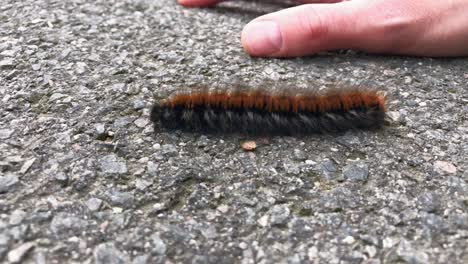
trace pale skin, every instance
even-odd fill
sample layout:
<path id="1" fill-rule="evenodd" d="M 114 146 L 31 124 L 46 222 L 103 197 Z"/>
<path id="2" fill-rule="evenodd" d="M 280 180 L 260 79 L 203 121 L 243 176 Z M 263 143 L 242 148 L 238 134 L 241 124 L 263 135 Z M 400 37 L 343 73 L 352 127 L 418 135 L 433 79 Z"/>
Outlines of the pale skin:
<path id="1" fill-rule="evenodd" d="M 331 0 L 301 0 L 305 4 L 264 15 L 253 20 L 244 27 L 241 36 L 242 45 L 247 53 L 253 56 L 266 57 L 290 57 L 310 55 L 318 52 L 339 49 L 351 49 L 364 51 L 372 53 L 439 57 L 468 56 L 468 0 L 351 0 L 347 1 Z M 189 7 L 212 7 L 223 0 L 178 0 L 179 4 Z"/>

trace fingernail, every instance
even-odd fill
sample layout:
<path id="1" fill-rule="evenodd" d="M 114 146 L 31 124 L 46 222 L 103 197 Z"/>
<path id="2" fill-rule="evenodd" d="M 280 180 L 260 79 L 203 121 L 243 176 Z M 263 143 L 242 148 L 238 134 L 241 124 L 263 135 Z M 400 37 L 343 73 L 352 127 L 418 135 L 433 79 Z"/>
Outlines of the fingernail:
<path id="1" fill-rule="evenodd" d="M 246 25 L 243 31 L 242 36 L 242 41 L 247 52 L 252 55 L 257 56 L 266 56 L 271 55 L 280 50 L 282 45 L 282 36 L 278 24 L 272 21 L 258 21 L 256 22 L 252 22 Z"/>

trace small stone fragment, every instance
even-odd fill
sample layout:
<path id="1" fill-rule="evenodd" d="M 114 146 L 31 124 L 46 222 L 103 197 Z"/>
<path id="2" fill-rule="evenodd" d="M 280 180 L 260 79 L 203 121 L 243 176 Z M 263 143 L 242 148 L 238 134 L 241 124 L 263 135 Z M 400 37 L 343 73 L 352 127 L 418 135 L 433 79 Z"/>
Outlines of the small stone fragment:
<path id="1" fill-rule="evenodd" d="M 429 193 L 424 193 L 417 197 L 417 204 L 421 210 L 428 212 L 434 212 L 440 209 L 441 205 L 440 198 L 439 196 L 431 192 L 427 192 Z"/>
<path id="2" fill-rule="evenodd" d="M 104 134 L 105 132 L 105 124 L 101 123 L 98 123 L 94 124 L 94 127 L 96 131 L 96 134 L 99 136 Z"/>
<path id="3" fill-rule="evenodd" d="M 373 258 L 376 255 L 377 251 L 376 247 L 368 245 L 367 244 L 364 248 L 364 250 L 369 256 L 369 257 Z"/>
<path id="4" fill-rule="evenodd" d="M 10 138 L 14 131 L 13 129 L 0 129 L 0 139 L 6 139 Z"/>
<path id="5" fill-rule="evenodd" d="M 0 248 L 6 248 L 9 244 L 12 239 L 6 232 L 2 232 L 4 233 L 0 233 Z"/>
<path id="6" fill-rule="evenodd" d="M 409 84 L 412 83 L 413 80 L 411 76 L 405 76 L 404 79 L 405 84 Z"/>
<path id="7" fill-rule="evenodd" d="M 223 204 L 223 205 L 218 206 L 217 209 L 218 211 L 224 214 L 228 212 L 229 210 L 229 206 Z"/>
<path id="8" fill-rule="evenodd" d="M 210 141 L 207 136 L 203 135 L 197 140 L 197 142 L 196 143 L 198 147 L 202 148 L 208 146 Z"/>
<path id="9" fill-rule="evenodd" d="M 36 244 L 33 242 L 27 242 L 29 243 L 25 243 L 16 248 L 12 250 L 8 253 L 8 261 L 11 263 L 20 263 L 23 258 L 31 249 L 35 247 Z"/>
<path id="10" fill-rule="evenodd" d="M 14 57 L 16 53 L 16 50 L 12 50 L 14 49 L 10 50 L 5 50 L 0 53 L 1 56 L 8 57 Z"/>
<path id="11" fill-rule="evenodd" d="M 331 160 L 326 160 L 321 163 L 320 163 L 318 167 L 320 178 L 325 181 L 331 181 L 339 179 L 338 170 L 335 163 Z"/>
<path id="12" fill-rule="evenodd" d="M 145 264 L 152 263 L 149 261 L 150 257 L 147 253 L 147 255 L 143 255 L 135 257 L 132 262 L 132 264 Z"/>
<path id="13" fill-rule="evenodd" d="M 2 193 L 6 193 L 10 191 L 12 191 L 19 181 L 18 177 L 12 175 L 9 175 L 5 176 L 0 176 L 0 194 Z"/>
<path id="14" fill-rule="evenodd" d="M 49 101 L 51 102 L 67 97 L 68 95 L 60 93 L 54 93 L 50 96 Z"/>
<path id="15" fill-rule="evenodd" d="M 298 163 L 293 161 L 289 159 L 288 159 L 286 160 L 285 160 L 283 165 L 284 169 L 287 174 L 295 175 L 299 175 L 301 171 Z"/>
<path id="16" fill-rule="evenodd" d="M 14 210 L 16 211 L 13 211 L 11 215 L 10 214 L 9 224 L 13 226 L 15 225 L 19 225 L 23 220 L 26 216 L 26 212 L 22 210 L 18 209 Z"/>
<path id="17" fill-rule="evenodd" d="M 158 143 L 156 143 L 151 147 L 156 150 L 160 150 L 161 149 L 161 145 Z"/>
<path id="18" fill-rule="evenodd" d="M 153 183 L 144 179 L 136 179 L 135 185 L 136 189 L 140 190 L 141 191 L 145 190 L 146 189 L 153 184 Z"/>
<path id="19" fill-rule="evenodd" d="M 109 174 L 124 174 L 128 171 L 126 163 L 123 159 L 114 154 L 110 154 L 110 155 L 105 156 L 100 160 L 101 169 L 104 173 Z"/>
<path id="20" fill-rule="evenodd" d="M 30 159 L 26 161 L 25 161 L 20 170 L 21 175 L 22 174 L 25 174 L 29 169 L 32 165 L 36 159 L 35 158 L 31 158 L 33 159 Z"/>
<path id="21" fill-rule="evenodd" d="M 133 103 L 133 107 L 135 110 L 139 110 L 145 108 L 146 105 L 144 101 L 142 100 L 135 100 Z"/>
<path id="22" fill-rule="evenodd" d="M 387 111 L 387 116 L 391 122 L 392 123 L 399 123 L 401 120 L 401 116 L 400 112 L 396 111 L 389 111 L 388 113 Z"/>
<path id="23" fill-rule="evenodd" d="M 295 160 L 302 161 L 306 160 L 307 158 L 306 153 L 303 151 L 299 149 L 294 149 L 293 155 Z"/>
<path id="24" fill-rule="evenodd" d="M 11 58 L 7 58 L 0 61 L 0 69 L 5 69 L 14 68 L 16 65 L 15 61 L 13 61 L 15 60 Z"/>
<path id="25" fill-rule="evenodd" d="M 108 194 L 110 205 L 117 206 L 126 208 L 130 208 L 134 205 L 134 201 L 135 199 L 133 194 L 129 192 L 112 191 Z"/>
<path id="26" fill-rule="evenodd" d="M 147 166 L 147 172 L 150 176 L 154 176 L 157 175 L 158 169 L 158 164 L 155 163 L 151 161 L 148 161 Z"/>
<path id="27" fill-rule="evenodd" d="M 113 243 L 104 243 L 106 244 L 101 244 L 96 247 L 93 253 L 95 261 L 96 264 L 106 264 L 110 263 L 117 264 L 121 264 L 130 263 L 130 257 L 118 250 Z"/>
<path id="28" fill-rule="evenodd" d="M 146 125 L 151 121 L 147 118 L 139 118 L 135 120 L 134 123 L 137 127 L 142 128 L 146 127 Z"/>
<path id="29" fill-rule="evenodd" d="M 286 224 L 290 214 L 290 209 L 285 205 L 275 205 L 271 210 L 271 216 L 270 214 L 271 222 L 274 225 L 282 225 Z"/>
<path id="30" fill-rule="evenodd" d="M 397 259 L 399 259 L 405 263 L 411 263 L 418 264 L 429 263 L 429 255 L 423 250 L 419 250 L 412 245 L 411 242 L 407 241 L 406 239 L 402 239 L 399 244 L 395 251 L 395 253 L 397 257 Z"/>
<path id="31" fill-rule="evenodd" d="M 434 167 L 437 171 L 442 172 L 448 173 L 450 174 L 454 174 L 457 172 L 457 168 L 451 163 L 446 161 L 437 161 L 434 163 Z"/>
<path id="32" fill-rule="evenodd" d="M 122 213 L 124 209 L 120 207 L 113 207 L 112 210 L 114 214 L 121 214 Z"/>
<path id="33" fill-rule="evenodd" d="M 67 174 L 65 172 L 61 171 L 57 171 L 54 176 L 54 177 L 58 182 L 62 184 L 66 184 L 67 183 L 69 179 Z"/>
<path id="34" fill-rule="evenodd" d="M 210 225 L 206 228 L 202 228 L 200 231 L 203 236 L 208 239 L 213 239 L 217 237 L 218 235 L 216 228 L 214 225 Z"/>
<path id="35" fill-rule="evenodd" d="M 87 221 L 81 219 L 73 215 L 63 214 L 59 214 L 54 217 L 50 225 L 51 230 L 57 235 L 68 234 L 79 234 L 85 229 L 86 229 L 88 224 Z"/>
<path id="36" fill-rule="evenodd" d="M 256 149 L 257 147 L 257 145 L 255 141 L 245 141 L 241 143 L 241 147 L 245 150 L 248 151 L 252 151 Z"/>
<path id="37" fill-rule="evenodd" d="M 345 237 L 342 241 L 343 243 L 348 244 L 352 244 L 356 241 L 355 240 L 352 236 L 349 236 Z"/>
<path id="38" fill-rule="evenodd" d="M 166 209 L 166 206 L 162 203 L 156 203 L 154 204 L 152 209 L 156 212 L 162 211 L 162 210 Z"/>
<path id="39" fill-rule="evenodd" d="M 152 252 L 157 255 L 164 255 L 166 251 L 166 245 L 163 241 L 158 234 L 156 234 L 152 236 L 153 244 Z"/>
<path id="40" fill-rule="evenodd" d="M 247 243 L 242 241 L 242 242 L 239 243 L 239 249 L 240 247 L 243 251 L 244 250 L 248 248 L 248 244 Z"/>
<path id="41" fill-rule="evenodd" d="M 36 71 L 40 70 L 42 65 L 39 63 L 37 64 L 32 64 L 32 68 L 35 72 Z"/>
<path id="42" fill-rule="evenodd" d="M 257 220 L 257 222 L 260 226 L 265 227 L 268 225 L 269 217 L 268 215 L 265 215 L 263 216 Z"/>
<path id="43" fill-rule="evenodd" d="M 89 198 L 85 203 L 89 210 L 92 211 L 98 211 L 100 208 L 102 204 L 102 200 L 97 198 Z"/>
<path id="44" fill-rule="evenodd" d="M 70 53 L 72 50 L 71 48 L 67 48 L 63 50 L 60 55 L 62 59 L 67 57 Z"/>
<path id="45" fill-rule="evenodd" d="M 82 74 L 87 71 L 88 66 L 87 65 L 86 63 L 82 62 L 77 62 L 75 67 L 76 71 L 78 74 Z"/>
<path id="46" fill-rule="evenodd" d="M 162 154 L 170 157 L 174 157 L 178 155 L 178 153 L 177 149 L 174 145 L 170 144 L 165 144 L 161 146 Z"/>
<path id="47" fill-rule="evenodd" d="M 369 171 L 367 164 L 361 163 L 359 164 L 353 164 L 345 166 L 343 170 L 343 176 L 347 179 L 353 181 L 366 181 L 368 177 Z"/>

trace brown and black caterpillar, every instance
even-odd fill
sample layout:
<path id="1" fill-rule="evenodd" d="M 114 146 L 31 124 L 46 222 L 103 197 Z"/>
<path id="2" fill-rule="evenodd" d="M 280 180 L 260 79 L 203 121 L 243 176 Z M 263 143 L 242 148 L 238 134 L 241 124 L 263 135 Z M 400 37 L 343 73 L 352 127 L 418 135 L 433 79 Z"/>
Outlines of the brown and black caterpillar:
<path id="1" fill-rule="evenodd" d="M 351 89 L 336 88 L 321 92 L 314 91 L 305 93 L 284 92 L 280 93 L 269 93 L 264 90 L 244 91 L 197 91 L 189 93 L 177 94 L 167 99 L 161 100 L 154 105 L 151 112 L 151 119 L 155 124 L 170 129 L 179 129 L 187 131 L 234 133 L 236 132 L 250 134 L 293 134 L 326 133 L 357 129 L 371 129 L 381 127 L 384 122 L 386 107 L 385 95 L 375 90 L 358 88 Z"/>

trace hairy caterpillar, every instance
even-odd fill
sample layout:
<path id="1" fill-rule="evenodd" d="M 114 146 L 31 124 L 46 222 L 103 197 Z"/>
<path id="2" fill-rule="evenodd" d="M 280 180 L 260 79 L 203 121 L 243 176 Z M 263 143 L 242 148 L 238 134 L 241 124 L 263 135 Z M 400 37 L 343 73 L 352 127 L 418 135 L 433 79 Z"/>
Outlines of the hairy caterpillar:
<path id="1" fill-rule="evenodd" d="M 169 98 L 156 102 L 151 111 L 151 120 L 155 123 L 155 127 L 159 125 L 168 129 L 179 129 L 187 131 L 259 134 L 291 134 L 330 133 L 355 129 L 370 129 L 382 127 L 384 121 L 386 108 L 385 97 L 382 93 L 374 90 L 359 88 L 349 89 L 335 88 L 324 92 L 316 91 L 302 93 L 290 92 L 272 93 L 264 90 L 244 91 L 210 91 L 203 90 L 186 93 L 177 94 Z"/>

